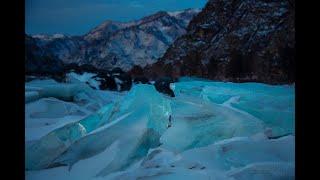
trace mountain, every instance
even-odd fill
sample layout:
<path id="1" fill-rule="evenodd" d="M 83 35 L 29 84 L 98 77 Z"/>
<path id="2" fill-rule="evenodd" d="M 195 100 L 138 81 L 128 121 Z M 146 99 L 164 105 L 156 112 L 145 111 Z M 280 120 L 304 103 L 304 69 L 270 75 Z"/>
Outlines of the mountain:
<path id="1" fill-rule="evenodd" d="M 294 82 L 294 78 L 295 36 L 295 0 L 209 0 L 204 9 L 196 16 L 192 19 L 187 29 L 187 33 L 177 39 L 168 49 L 164 55 L 159 61 L 145 69 L 145 74 L 149 77 L 155 78 L 159 76 L 171 76 L 175 77 L 186 76 L 194 76 L 203 77 L 216 80 L 239 81 L 254 81 L 270 83 L 281 83 Z"/>
<path id="2" fill-rule="evenodd" d="M 25 73 L 29 75 L 40 74 L 44 75 L 53 74 L 61 74 L 62 72 L 63 65 L 64 65 L 61 60 L 60 62 L 55 55 L 51 52 L 46 51 L 39 43 L 36 39 L 31 37 L 32 36 L 25 35 Z M 45 43 L 45 40 L 43 40 L 43 43 Z M 42 38 L 46 38 L 48 37 L 44 37 Z"/>
<path id="3" fill-rule="evenodd" d="M 119 67 L 126 71 L 130 70 L 134 65 L 144 67 L 149 64 L 155 63 L 166 51 L 166 50 L 177 38 L 186 33 L 186 29 L 189 22 L 199 11 L 195 9 L 188 9 L 183 11 L 170 13 L 162 11 L 135 21 L 125 23 L 121 22 L 107 21 L 90 31 L 86 34 L 81 36 L 68 36 L 60 34 L 56 34 L 51 36 L 47 35 L 42 35 L 26 36 L 26 48 L 27 54 L 33 54 L 33 60 L 39 59 L 39 61 L 45 56 L 58 62 L 59 60 L 65 64 L 75 63 L 79 65 L 89 64 L 101 69 L 109 69 Z"/>

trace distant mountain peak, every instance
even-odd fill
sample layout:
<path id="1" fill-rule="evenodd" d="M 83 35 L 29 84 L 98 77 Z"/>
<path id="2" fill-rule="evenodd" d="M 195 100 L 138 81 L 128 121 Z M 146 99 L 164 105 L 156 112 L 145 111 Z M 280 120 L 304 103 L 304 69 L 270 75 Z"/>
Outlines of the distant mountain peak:
<path id="1" fill-rule="evenodd" d="M 190 13 L 191 12 L 198 13 L 202 10 L 199 8 L 188 8 L 188 9 L 177 11 L 168 12 L 169 15 L 172 16 L 177 17 L 182 14 L 185 13 Z"/>
<path id="2" fill-rule="evenodd" d="M 144 17 L 136 22 L 138 23 L 136 24 L 140 24 L 149 22 L 154 21 L 160 18 L 167 16 L 167 17 L 171 15 L 167 14 L 169 13 L 165 11 L 159 11 L 154 14 Z"/>
<path id="3" fill-rule="evenodd" d="M 164 54 L 166 50 L 173 41 L 185 33 L 189 22 L 198 11 L 196 10 L 187 9 L 187 10 L 176 12 L 169 12 L 161 11 L 138 20 L 129 22 L 119 22 L 108 20 L 105 21 L 84 35 L 80 36 L 48 35 L 37 35 L 33 36 L 34 43 L 41 49 L 41 53 L 36 53 L 33 58 L 37 57 L 37 54 L 47 55 L 51 57 L 60 59 L 63 63 L 89 64 L 104 69 L 110 69 L 118 67 L 126 71 L 130 70 L 133 66 L 137 65 L 142 67 L 155 62 Z M 29 48 L 31 52 L 36 49 Z"/>
<path id="4" fill-rule="evenodd" d="M 46 34 L 34 34 L 36 35 L 31 35 L 32 38 L 35 38 L 45 40 L 49 40 L 60 39 L 68 37 L 67 35 L 61 34 L 54 34 L 50 35 Z"/>

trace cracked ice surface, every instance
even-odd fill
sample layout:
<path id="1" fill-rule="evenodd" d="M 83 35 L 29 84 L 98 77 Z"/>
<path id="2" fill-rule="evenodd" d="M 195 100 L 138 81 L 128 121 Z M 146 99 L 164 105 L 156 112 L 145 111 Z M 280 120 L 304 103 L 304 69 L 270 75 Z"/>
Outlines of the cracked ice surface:
<path id="1" fill-rule="evenodd" d="M 274 86 L 256 83 L 228 83 L 207 81 L 196 79 L 187 79 L 174 84 L 175 98 L 168 97 L 157 92 L 152 85 L 136 85 L 128 92 L 120 94 L 94 90 L 77 82 L 66 84 L 54 83 L 50 81 L 36 81 L 27 85 L 27 92 L 38 92 L 29 94 L 31 100 L 26 105 L 26 179 L 44 179 L 51 180 L 75 179 L 79 180 L 90 179 L 208 179 L 294 179 L 295 130 L 294 123 L 294 86 Z M 77 85 L 77 90 L 68 90 L 68 94 L 59 92 Z M 62 95 L 73 96 L 73 101 L 66 102 Z M 172 126 L 167 129 L 168 121 L 170 114 L 172 118 Z"/>

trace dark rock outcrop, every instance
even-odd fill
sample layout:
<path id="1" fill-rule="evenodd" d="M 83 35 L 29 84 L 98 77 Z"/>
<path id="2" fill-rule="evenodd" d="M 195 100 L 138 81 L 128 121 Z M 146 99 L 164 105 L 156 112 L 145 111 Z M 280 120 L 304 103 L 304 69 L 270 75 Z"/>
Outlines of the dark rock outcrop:
<path id="1" fill-rule="evenodd" d="M 187 33 L 176 40 L 170 47 L 162 58 L 156 63 L 146 68 L 144 73 L 153 78 L 164 76 L 171 76 L 175 77 L 186 76 L 195 76 L 218 80 L 224 80 L 240 82 L 249 81 L 255 81 L 269 83 L 290 83 L 295 81 L 295 17 L 294 0 L 281 0 L 277 1 L 273 0 L 209 0 L 204 9 L 195 17 L 191 21 L 187 29 Z"/>
<path id="2" fill-rule="evenodd" d="M 173 78 L 167 77 L 163 77 L 161 78 L 160 78 L 156 80 L 154 85 L 157 91 L 164 94 L 168 95 L 172 97 L 175 97 L 175 95 L 173 91 L 170 87 L 170 83 L 174 83 L 174 82 Z"/>
<path id="3" fill-rule="evenodd" d="M 113 77 L 110 76 L 110 73 L 104 72 L 100 72 L 93 78 L 96 80 L 100 82 L 100 86 L 98 87 L 102 90 L 109 90 L 114 91 L 118 90 L 117 87 L 117 85 Z"/>
<path id="4" fill-rule="evenodd" d="M 141 83 L 142 84 L 150 84 L 149 79 L 145 76 L 143 71 L 145 71 L 139 66 L 133 66 L 133 68 L 128 72 L 131 76 L 133 78 L 133 82 L 137 84 Z"/>
<path id="5" fill-rule="evenodd" d="M 149 80 L 147 80 L 149 79 L 143 76 L 139 76 L 135 78 L 134 78 L 133 82 L 136 84 L 150 84 Z"/>
<path id="6" fill-rule="evenodd" d="M 130 75 L 119 68 L 116 68 L 110 71 L 99 69 L 96 68 L 90 65 L 82 65 L 80 66 L 73 64 L 70 66 L 66 66 L 69 67 L 65 69 L 65 73 L 71 72 L 72 71 L 78 74 L 82 74 L 85 72 L 93 73 L 98 74 L 93 77 L 94 80 L 100 82 L 99 88 L 102 90 L 121 91 L 127 91 L 131 89 L 132 85 L 132 79 Z"/>
<path id="7" fill-rule="evenodd" d="M 84 72 L 93 73 L 98 73 L 103 71 L 99 69 L 98 69 L 95 67 L 89 64 L 86 64 L 78 65 L 75 63 L 71 63 L 64 66 L 64 72 L 67 73 L 72 71 L 78 74 L 83 74 Z"/>
<path id="8" fill-rule="evenodd" d="M 132 79 L 130 75 L 126 73 L 121 73 L 119 74 L 113 75 L 114 79 L 118 86 L 118 91 L 127 91 L 131 89 L 132 85 Z"/>
<path id="9" fill-rule="evenodd" d="M 78 74 L 83 74 L 84 72 L 98 74 L 92 78 L 100 83 L 99 88 L 99 89 L 103 90 L 120 91 L 127 91 L 131 89 L 132 85 L 132 79 L 130 75 L 119 68 L 116 68 L 110 71 L 101 69 L 98 69 L 91 65 L 81 65 L 79 66 L 75 64 L 70 64 L 65 67 L 65 73 L 74 72 Z"/>

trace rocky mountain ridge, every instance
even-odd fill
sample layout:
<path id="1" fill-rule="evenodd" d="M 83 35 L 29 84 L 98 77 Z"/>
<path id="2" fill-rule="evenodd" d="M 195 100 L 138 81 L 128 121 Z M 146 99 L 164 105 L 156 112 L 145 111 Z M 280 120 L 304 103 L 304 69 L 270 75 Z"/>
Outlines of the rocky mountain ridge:
<path id="1" fill-rule="evenodd" d="M 100 69 L 112 69 L 118 67 L 126 71 L 131 69 L 135 65 L 143 67 L 149 64 L 155 63 L 165 52 L 171 43 L 177 38 L 186 32 L 186 27 L 193 16 L 200 11 L 196 9 L 188 9 L 180 12 L 170 13 L 162 11 L 143 18 L 139 20 L 126 23 L 112 21 L 108 20 L 95 28 L 83 36 L 69 36 L 60 34 L 52 35 L 38 35 L 30 36 L 26 35 L 26 67 L 28 72 L 31 67 L 35 66 L 35 61 L 40 61 L 45 57 L 48 59 L 53 59 L 53 62 L 60 61 L 65 64 L 75 63 L 79 65 L 88 64 L 92 65 Z M 38 64 L 42 62 L 37 62 Z"/>
<path id="2" fill-rule="evenodd" d="M 276 1 L 270 0 L 210 0 L 202 11 L 192 19 L 187 29 L 187 33 L 176 40 L 169 48 L 161 59 L 154 64 L 144 69 L 144 74 L 149 77 L 155 78 L 159 76 L 171 76 L 177 78 L 183 76 L 194 76 L 217 80 L 242 82 L 247 81 L 254 81 L 270 83 L 286 83 L 294 82 L 295 32 L 295 12 L 294 7 L 295 1 L 287 0 Z"/>

